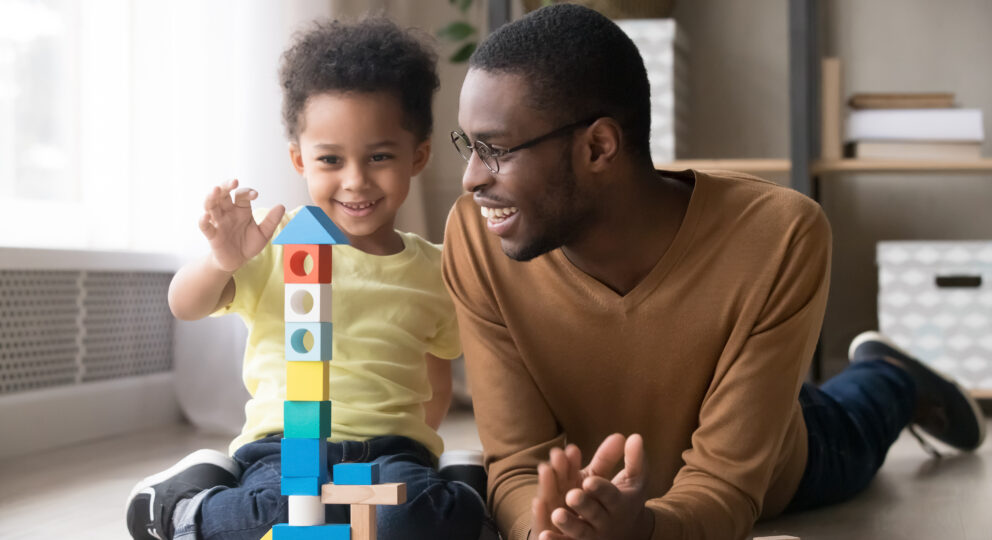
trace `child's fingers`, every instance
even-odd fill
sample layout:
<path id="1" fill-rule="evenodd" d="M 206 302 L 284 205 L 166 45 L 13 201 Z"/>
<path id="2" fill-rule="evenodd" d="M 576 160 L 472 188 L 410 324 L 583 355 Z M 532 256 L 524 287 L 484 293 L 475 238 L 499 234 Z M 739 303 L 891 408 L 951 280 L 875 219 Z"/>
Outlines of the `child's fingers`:
<path id="1" fill-rule="evenodd" d="M 254 189 L 248 188 L 239 188 L 234 193 L 233 202 L 234 206 L 244 208 L 250 208 L 251 206 L 250 201 L 256 199 L 258 194 Z"/>
<path id="2" fill-rule="evenodd" d="M 282 205 L 277 205 L 270 209 L 268 213 L 261 223 L 259 223 L 259 230 L 266 240 L 270 239 L 281 220 L 285 212 L 285 207 Z"/>
<path id="3" fill-rule="evenodd" d="M 562 449 L 556 447 L 551 449 L 549 456 L 549 462 L 555 473 L 557 483 L 558 493 L 562 494 L 566 493 L 569 489 L 576 487 L 578 482 L 577 473 L 571 472 L 570 462 Z"/>
<path id="4" fill-rule="evenodd" d="M 606 522 L 608 518 L 607 510 L 597 498 L 590 496 L 587 492 L 582 489 L 573 489 L 566 494 L 566 503 L 570 509 L 584 520 L 595 528 Z"/>
<path id="5" fill-rule="evenodd" d="M 216 234 L 217 230 L 213 225 L 210 218 L 209 214 L 205 213 L 199 220 L 198 224 L 201 231 L 206 237 L 208 239 L 212 239 Z"/>

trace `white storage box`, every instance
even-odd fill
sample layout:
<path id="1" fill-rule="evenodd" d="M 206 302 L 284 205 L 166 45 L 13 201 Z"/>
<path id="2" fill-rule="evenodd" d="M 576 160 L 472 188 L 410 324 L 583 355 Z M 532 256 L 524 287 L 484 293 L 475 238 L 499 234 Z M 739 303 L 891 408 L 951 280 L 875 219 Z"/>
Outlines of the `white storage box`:
<path id="1" fill-rule="evenodd" d="M 888 241 L 878 243 L 879 290 L 878 307 L 880 331 L 915 356 L 944 373 L 954 376 L 964 386 L 984 395 L 992 391 L 992 241 Z"/>

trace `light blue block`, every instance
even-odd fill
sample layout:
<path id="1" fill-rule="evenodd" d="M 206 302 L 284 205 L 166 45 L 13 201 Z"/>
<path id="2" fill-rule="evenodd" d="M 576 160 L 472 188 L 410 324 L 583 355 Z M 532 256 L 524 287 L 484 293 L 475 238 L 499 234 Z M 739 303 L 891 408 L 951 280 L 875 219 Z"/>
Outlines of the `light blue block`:
<path id="1" fill-rule="evenodd" d="M 285 322 L 285 349 L 287 361 L 323 361 L 332 359 L 333 325 L 329 322 Z M 313 334 L 313 346 L 308 352 L 304 346 L 304 338 L 307 332 Z"/>
<path id="2" fill-rule="evenodd" d="M 272 540 L 350 540 L 351 536 L 350 524 L 332 524 L 309 526 L 293 526 L 286 524 L 277 524 L 272 529 Z"/>
<path id="3" fill-rule="evenodd" d="M 379 463 L 341 463 L 333 466 L 333 483 L 336 485 L 374 485 L 380 483 L 379 476 Z"/>
<path id="4" fill-rule="evenodd" d="M 281 477 L 281 494 L 285 496 L 294 495 L 302 495 L 317 496 L 321 495 L 321 488 L 326 482 L 316 477 Z"/>
<path id="5" fill-rule="evenodd" d="M 316 477 L 324 482 L 328 480 L 327 459 L 327 443 L 325 439 L 319 438 L 283 438 L 281 442 L 281 473 L 283 477 Z"/>
<path id="6" fill-rule="evenodd" d="M 284 401 L 284 437 L 292 438 L 326 439 L 331 435 L 332 405 L 331 401 Z"/>
<path id="7" fill-rule="evenodd" d="M 323 210 L 316 206 L 304 206 L 283 229 L 277 237 L 273 240 L 272 244 L 349 244 L 347 237 L 330 219 Z"/>

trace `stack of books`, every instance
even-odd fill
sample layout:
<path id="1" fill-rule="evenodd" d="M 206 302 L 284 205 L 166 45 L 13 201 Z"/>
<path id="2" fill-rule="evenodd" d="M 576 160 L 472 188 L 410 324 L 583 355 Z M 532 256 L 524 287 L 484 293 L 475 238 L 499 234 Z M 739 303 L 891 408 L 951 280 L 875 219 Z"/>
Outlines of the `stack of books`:
<path id="1" fill-rule="evenodd" d="M 982 110 L 954 107 L 954 95 L 950 93 L 864 93 L 853 95 L 847 103 L 852 110 L 847 119 L 844 153 L 846 157 L 865 159 L 962 161 L 980 159 L 984 136 Z"/>

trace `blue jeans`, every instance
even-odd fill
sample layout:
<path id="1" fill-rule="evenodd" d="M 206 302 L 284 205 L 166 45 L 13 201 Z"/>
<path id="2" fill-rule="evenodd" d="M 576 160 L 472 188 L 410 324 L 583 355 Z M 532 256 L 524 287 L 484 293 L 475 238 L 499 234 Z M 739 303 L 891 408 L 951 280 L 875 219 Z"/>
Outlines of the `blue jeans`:
<path id="1" fill-rule="evenodd" d="M 867 486 L 883 463 L 888 450 L 911 420 L 916 402 L 916 384 L 907 372 L 879 359 L 874 359 L 851 364 L 842 372 L 819 387 L 803 384 L 799 397 L 808 432 L 809 450 L 807 464 L 799 486 L 786 512 L 801 511 L 848 500 Z"/>
<path id="2" fill-rule="evenodd" d="M 479 538 L 485 514 L 485 508 L 480 497 L 467 485 L 443 480 L 436 471 L 436 459 L 424 446 L 409 438 L 398 436 L 384 436 L 365 441 L 348 441 L 328 444 L 328 468 L 339 462 L 371 462 L 380 464 L 380 479 L 382 483 L 403 482 L 407 483 L 407 502 L 401 505 L 377 507 L 377 523 L 379 538 L 386 540 L 397 538 L 430 540 L 445 539 L 465 540 Z M 176 537 L 199 538 L 205 540 L 259 540 L 274 524 L 288 522 L 288 498 L 281 495 L 281 476 L 280 433 L 245 445 L 235 452 L 234 458 L 242 468 L 241 485 L 231 488 L 217 487 L 201 493 L 194 500 L 198 507 L 181 513 L 185 516 L 174 521 Z M 326 523 L 348 523 L 350 510 L 348 505 L 325 505 Z"/>

